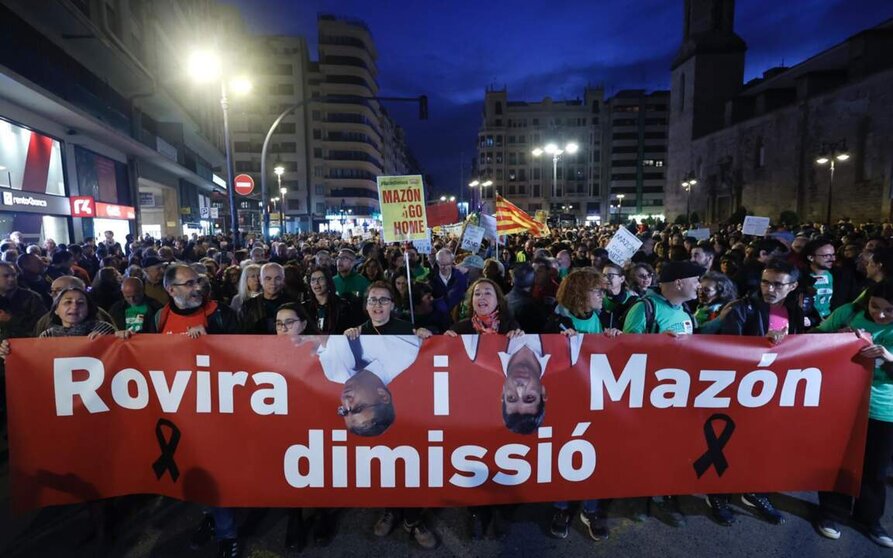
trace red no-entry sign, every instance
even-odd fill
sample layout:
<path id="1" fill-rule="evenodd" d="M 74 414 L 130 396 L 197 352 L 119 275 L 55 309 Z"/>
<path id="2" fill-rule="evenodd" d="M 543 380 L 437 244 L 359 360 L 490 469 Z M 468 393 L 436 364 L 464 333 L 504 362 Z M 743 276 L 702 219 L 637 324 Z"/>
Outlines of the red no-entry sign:
<path id="1" fill-rule="evenodd" d="M 235 192 L 241 195 L 246 196 L 252 193 L 255 185 L 253 178 L 249 175 L 245 174 L 239 174 L 234 179 L 234 186 Z"/>

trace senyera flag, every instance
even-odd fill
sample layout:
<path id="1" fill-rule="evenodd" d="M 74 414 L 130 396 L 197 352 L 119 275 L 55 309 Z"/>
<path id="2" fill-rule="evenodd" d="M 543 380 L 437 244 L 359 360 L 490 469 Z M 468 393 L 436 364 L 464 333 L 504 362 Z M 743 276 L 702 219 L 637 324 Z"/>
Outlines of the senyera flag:
<path id="1" fill-rule="evenodd" d="M 548 226 L 535 220 L 528 214 L 501 196 L 497 194 L 495 201 L 496 207 L 497 235 L 503 235 L 530 232 L 537 236 L 544 236 L 549 234 Z"/>
<path id="2" fill-rule="evenodd" d="M 139 493 L 155 493 L 210 505 L 258 507 L 456 506 L 656 495 L 830 490 L 854 494 L 858 491 L 863 457 L 872 363 L 854 357 L 865 342 L 852 334 L 789 336 L 776 347 L 759 337 L 624 335 L 617 338 L 528 334 L 512 340 L 496 335 L 431 338 L 422 342 L 415 336 L 306 337 L 297 345 L 282 337 L 137 335 L 129 340 L 72 338 L 12 340 L 7 369 L 12 500 L 20 510 Z"/>

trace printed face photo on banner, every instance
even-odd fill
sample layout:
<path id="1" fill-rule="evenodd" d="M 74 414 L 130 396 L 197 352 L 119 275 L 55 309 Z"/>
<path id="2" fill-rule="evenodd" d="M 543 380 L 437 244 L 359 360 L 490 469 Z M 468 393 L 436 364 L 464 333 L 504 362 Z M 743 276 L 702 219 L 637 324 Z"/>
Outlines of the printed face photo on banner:
<path id="1" fill-rule="evenodd" d="M 367 437 L 382 435 L 394 422 L 396 417 L 395 403 L 387 385 L 414 363 L 418 355 L 421 340 L 414 336 L 390 336 L 363 336 L 353 339 L 343 336 L 321 337 L 312 342 L 318 346 L 316 354 L 328 381 L 344 384 L 337 413 L 344 418 L 345 426 L 352 434 Z"/>

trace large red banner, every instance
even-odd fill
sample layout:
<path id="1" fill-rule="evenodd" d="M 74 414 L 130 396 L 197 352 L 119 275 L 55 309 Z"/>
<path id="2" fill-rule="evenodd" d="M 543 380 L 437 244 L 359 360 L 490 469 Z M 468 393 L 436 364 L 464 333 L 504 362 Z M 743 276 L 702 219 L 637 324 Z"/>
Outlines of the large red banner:
<path id="1" fill-rule="evenodd" d="M 758 337 L 626 335 L 617 338 L 526 335 L 511 341 L 501 336 L 419 339 L 393 336 L 306 338 L 298 346 L 281 337 L 138 335 L 132 338 L 13 340 L 7 367 L 13 500 L 23 509 L 138 493 L 156 493 L 212 505 L 243 506 L 444 506 L 572 499 L 725 492 L 828 490 L 856 493 L 861 472 L 872 364 L 855 356 L 865 342 L 850 334 L 789 336 L 777 347 Z"/>

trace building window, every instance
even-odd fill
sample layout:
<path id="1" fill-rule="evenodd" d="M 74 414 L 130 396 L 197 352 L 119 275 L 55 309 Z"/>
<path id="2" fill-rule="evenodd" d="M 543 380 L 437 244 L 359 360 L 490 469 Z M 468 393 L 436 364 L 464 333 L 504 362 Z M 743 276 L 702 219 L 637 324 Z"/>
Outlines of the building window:
<path id="1" fill-rule="evenodd" d="M 319 121 L 322 119 L 321 116 L 321 111 L 317 110 L 313 110 L 315 111 L 312 111 L 312 120 L 315 121 Z"/>
<path id="2" fill-rule="evenodd" d="M 685 108 L 686 83 L 685 73 L 682 73 L 680 77 L 680 84 L 679 107 L 679 112 L 683 112 Z"/>
<path id="3" fill-rule="evenodd" d="M 754 168 L 760 168 L 764 167 L 765 163 L 765 150 L 762 137 L 758 137 L 756 141 L 755 161 Z"/>
<path id="4" fill-rule="evenodd" d="M 322 134 L 320 129 L 313 129 L 313 139 L 319 140 L 322 139 Z"/>
<path id="5" fill-rule="evenodd" d="M 323 156 L 323 152 L 321 148 L 314 148 L 313 151 L 313 157 L 316 158 L 322 158 Z"/>
<path id="6" fill-rule="evenodd" d="M 317 202 L 316 207 L 316 213 L 319 214 L 325 214 L 325 203 L 323 202 Z"/>
<path id="7" fill-rule="evenodd" d="M 324 195 L 325 193 L 325 186 L 321 184 L 318 184 L 314 186 L 315 194 L 320 195 Z"/>
<path id="8" fill-rule="evenodd" d="M 495 104 L 495 114 L 499 115 L 503 114 L 503 109 L 502 102 L 498 100 Z"/>
<path id="9" fill-rule="evenodd" d="M 496 145 L 497 147 L 501 147 L 503 144 L 503 137 L 501 134 L 496 136 Z M 499 125 L 498 122 L 497 125 Z"/>
<path id="10" fill-rule="evenodd" d="M 540 197 L 541 195 L 541 187 L 539 184 L 535 184 L 532 188 L 533 188 L 533 197 Z"/>

